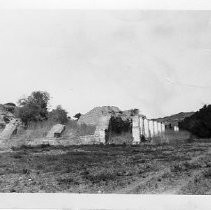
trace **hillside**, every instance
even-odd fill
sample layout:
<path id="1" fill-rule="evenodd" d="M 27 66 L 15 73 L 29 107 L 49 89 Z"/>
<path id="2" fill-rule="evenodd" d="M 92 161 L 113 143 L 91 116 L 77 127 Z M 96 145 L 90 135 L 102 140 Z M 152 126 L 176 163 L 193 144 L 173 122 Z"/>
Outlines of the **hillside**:
<path id="1" fill-rule="evenodd" d="M 180 112 L 180 113 L 168 116 L 161 118 L 154 119 L 160 122 L 163 122 L 167 124 L 171 124 L 172 126 L 177 125 L 179 124 L 177 123 L 181 121 L 185 118 L 190 116 L 194 114 L 194 112 Z"/>

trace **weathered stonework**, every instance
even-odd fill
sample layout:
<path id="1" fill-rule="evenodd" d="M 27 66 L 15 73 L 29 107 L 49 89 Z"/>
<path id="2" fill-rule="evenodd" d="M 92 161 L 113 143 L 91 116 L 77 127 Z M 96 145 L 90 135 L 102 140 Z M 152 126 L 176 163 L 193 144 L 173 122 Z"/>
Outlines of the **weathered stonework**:
<path id="1" fill-rule="evenodd" d="M 140 125 L 140 116 L 138 115 L 134 116 L 133 115 L 132 122 L 132 129 L 133 143 L 136 144 L 140 143 L 141 130 Z"/>
<path id="2" fill-rule="evenodd" d="M 95 139 L 95 141 L 101 143 L 105 144 L 106 142 L 106 132 L 108 129 L 109 123 L 111 116 L 107 115 L 108 116 L 101 116 L 98 121 L 94 135 Z"/>
<path id="3" fill-rule="evenodd" d="M 165 125 L 166 124 L 162 123 L 162 132 L 165 132 Z"/>
<path id="4" fill-rule="evenodd" d="M 149 127 L 150 135 L 151 139 L 155 134 L 154 133 L 154 124 L 152 120 L 149 120 Z"/>
<path id="5" fill-rule="evenodd" d="M 174 131 L 179 131 L 179 127 L 178 126 L 174 126 Z"/>
<path id="6" fill-rule="evenodd" d="M 17 127 L 21 124 L 19 120 L 15 119 L 12 119 L 6 126 L 0 135 L 0 140 L 6 140 L 11 138 L 11 137 L 17 129 Z"/>
<path id="7" fill-rule="evenodd" d="M 141 116 L 140 116 L 139 120 L 140 118 L 140 123 L 141 135 L 144 136 L 145 136 L 145 126 L 144 121 L 145 117 Z"/>
<path id="8" fill-rule="evenodd" d="M 149 120 L 148 119 L 144 119 L 144 124 L 145 136 L 147 139 L 150 138 L 150 134 L 149 125 Z"/>
<path id="9" fill-rule="evenodd" d="M 103 106 L 101 107 L 96 107 L 91 110 L 85 114 L 80 117 L 78 121 L 79 126 L 80 125 L 83 124 L 97 126 L 99 122 L 99 119 L 104 116 L 109 116 L 118 114 L 120 111 L 121 110 L 117 107 L 113 106 Z"/>
<path id="10" fill-rule="evenodd" d="M 61 137 L 62 132 L 65 130 L 65 125 L 59 124 L 55 124 L 57 125 L 54 125 L 48 133 L 46 137 L 49 138 L 56 138 Z"/>

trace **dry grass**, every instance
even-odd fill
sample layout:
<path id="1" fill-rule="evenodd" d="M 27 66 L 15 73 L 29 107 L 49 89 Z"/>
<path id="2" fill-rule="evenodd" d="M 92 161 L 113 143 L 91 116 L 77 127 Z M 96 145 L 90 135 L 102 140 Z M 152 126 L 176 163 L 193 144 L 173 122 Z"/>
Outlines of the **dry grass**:
<path id="1" fill-rule="evenodd" d="M 162 133 L 159 135 L 152 138 L 152 143 L 159 144 L 168 143 L 172 144 L 173 143 L 175 144 L 184 142 L 184 141 L 188 142 L 186 141 L 191 141 L 190 137 L 190 133 L 187 131 L 176 131 L 176 132 L 172 130 L 167 130 L 163 133 Z"/>
<path id="2" fill-rule="evenodd" d="M 122 133 L 121 135 L 112 135 L 108 143 L 113 144 L 132 144 L 133 138 L 132 139 L 132 134 L 128 132 L 124 132 L 126 133 Z"/>
<path id="3" fill-rule="evenodd" d="M 0 192 L 74 192 L 95 193 L 99 191 L 107 193 L 115 192 L 131 184 L 143 181 L 148 178 L 150 174 L 155 175 L 167 168 L 171 169 L 170 174 L 164 174 L 160 177 L 153 179 L 140 187 L 136 193 L 149 193 L 160 192 L 165 188 L 178 186 L 181 180 L 188 180 L 183 176 L 203 168 L 209 169 L 211 160 L 209 155 L 206 159 L 201 159 L 194 162 L 188 162 L 193 158 L 205 154 L 210 146 L 210 143 L 183 143 L 168 145 L 170 144 L 154 145 L 150 144 L 134 145 L 90 145 L 70 146 L 66 147 L 62 146 L 56 146 L 42 145 L 34 147 L 30 146 L 22 146 L 18 148 L 13 148 L 13 152 L 8 152 L 0 155 L 1 159 L 0 166 Z M 210 170 L 205 174 L 205 178 L 210 180 Z M 191 184 L 188 190 L 195 192 Z"/>

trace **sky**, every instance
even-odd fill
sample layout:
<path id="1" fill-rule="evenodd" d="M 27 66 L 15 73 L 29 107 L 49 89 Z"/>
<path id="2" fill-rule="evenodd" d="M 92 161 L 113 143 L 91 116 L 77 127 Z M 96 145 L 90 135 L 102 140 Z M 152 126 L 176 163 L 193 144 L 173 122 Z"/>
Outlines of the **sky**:
<path id="1" fill-rule="evenodd" d="M 116 106 L 123 110 L 134 108 L 139 108 L 142 114 L 150 118 L 160 117 L 184 111 L 196 111 L 204 105 L 211 103 L 211 11 L 182 11 L 108 10 L 1 10 L 0 15 L 0 71 L 1 75 L 0 88 L 0 103 L 17 102 L 19 98 L 26 97 L 33 91 L 40 90 L 50 92 L 50 107 L 54 109 L 56 105 L 60 105 L 69 112 L 70 117 L 79 112 L 84 113 L 97 106 Z"/>

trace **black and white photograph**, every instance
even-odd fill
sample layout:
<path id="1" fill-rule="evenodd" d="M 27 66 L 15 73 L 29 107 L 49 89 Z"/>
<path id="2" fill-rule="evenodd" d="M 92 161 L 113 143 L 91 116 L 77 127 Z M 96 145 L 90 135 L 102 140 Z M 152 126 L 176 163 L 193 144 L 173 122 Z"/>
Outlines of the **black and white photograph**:
<path id="1" fill-rule="evenodd" d="M 101 194 L 188 195 L 211 195 L 211 10 L 157 10 L 127 9 L 123 10 L 113 9 L 34 9 L 0 9 L 0 71 L 1 75 L 0 90 L 0 193 L 56 193 Z"/>

